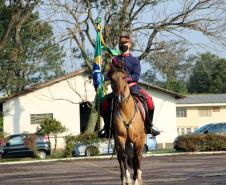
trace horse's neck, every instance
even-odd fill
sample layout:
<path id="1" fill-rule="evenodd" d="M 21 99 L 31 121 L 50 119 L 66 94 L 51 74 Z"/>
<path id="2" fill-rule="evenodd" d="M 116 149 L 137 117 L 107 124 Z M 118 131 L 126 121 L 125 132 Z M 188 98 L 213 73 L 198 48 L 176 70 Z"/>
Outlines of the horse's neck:
<path id="1" fill-rule="evenodd" d="M 126 89 L 125 97 L 128 97 L 129 96 L 128 100 L 125 101 L 119 105 L 120 109 L 120 112 L 124 114 L 125 116 L 132 117 L 129 115 L 133 114 L 135 106 L 134 105 L 134 100 L 131 94 L 130 93 L 129 86 L 128 89 Z"/>

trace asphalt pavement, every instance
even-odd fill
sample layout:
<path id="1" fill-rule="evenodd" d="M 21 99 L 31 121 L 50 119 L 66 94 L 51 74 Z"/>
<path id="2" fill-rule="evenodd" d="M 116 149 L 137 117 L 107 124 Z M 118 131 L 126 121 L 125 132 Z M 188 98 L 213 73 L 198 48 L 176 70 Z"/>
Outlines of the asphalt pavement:
<path id="1" fill-rule="evenodd" d="M 41 184 L 50 185 L 57 184 L 62 185 L 66 184 L 81 185 L 120 185 L 120 172 L 118 163 L 116 159 L 103 158 L 99 157 L 100 158 L 84 158 L 56 161 L 34 162 L 18 164 L 2 163 L 0 165 L 0 184 L 9 185 L 13 184 L 18 185 L 28 184 L 35 185 Z M 226 185 L 226 153 L 210 153 L 208 154 L 189 154 L 152 156 L 145 156 L 142 161 L 143 178 L 146 185 Z"/>

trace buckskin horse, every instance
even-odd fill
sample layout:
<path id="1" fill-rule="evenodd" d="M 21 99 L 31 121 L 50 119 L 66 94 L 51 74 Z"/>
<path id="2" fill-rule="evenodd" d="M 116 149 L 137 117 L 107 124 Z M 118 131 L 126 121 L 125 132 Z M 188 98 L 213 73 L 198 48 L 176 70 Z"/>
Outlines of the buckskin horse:
<path id="1" fill-rule="evenodd" d="M 131 185 L 133 182 L 130 176 L 129 167 L 134 169 L 133 179 L 134 181 L 134 185 L 143 185 L 141 166 L 141 161 L 144 145 L 146 135 L 144 129 L 144 121 L 142 115 L 134 98 L 131 94 L 129 87 L 126 80 L 126 73 L 123 68 L 123 63 L 119 62 L 116 67 L 114 65 L 108 73 L 108 75 L 111 81 L 111 84 L 114 96 L 114 111 L 113 115 L 114 123 L 114 136 L 118 162 L 119 162 L 121 173 L 121 179 L 122 185 Z"/>

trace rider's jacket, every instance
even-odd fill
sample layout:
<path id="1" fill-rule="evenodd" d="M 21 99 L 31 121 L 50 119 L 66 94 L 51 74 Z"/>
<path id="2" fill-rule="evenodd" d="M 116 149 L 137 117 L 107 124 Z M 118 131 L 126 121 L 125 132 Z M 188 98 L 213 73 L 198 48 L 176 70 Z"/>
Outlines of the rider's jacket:
<path id="1" fill-rule="evenodd" d="M 141 71 L 141 67 L 139 59 L 130 54 L 126 56 L 124 55 L 119 55 L 115 57 L 112 60 L 112 64 L 110 65 L 114 65 L 120 60 L 124 62 L 124 69 L 127 73 L 127 81 L 128 83 L 137 82 L 139 81 Z M 140 90 L 138 89 L 140 88 L 136 85 L 134 85 L 129 88 L 134 91 Z"/>

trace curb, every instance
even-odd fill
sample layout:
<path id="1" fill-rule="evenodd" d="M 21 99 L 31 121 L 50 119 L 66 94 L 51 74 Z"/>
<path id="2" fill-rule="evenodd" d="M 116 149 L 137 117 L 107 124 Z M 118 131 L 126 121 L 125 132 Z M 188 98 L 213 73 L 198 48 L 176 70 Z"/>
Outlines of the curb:
<path id="1" fill-rule="evenodd" d="M 19 164 L 39 163 L 51 162 L 62 161 L 80 160 L 84 160 L 90 159 L 88 160 L 97 159 L 107 159 L 116 158 L 116 155 L 106 155 L 104 156 L 83 157 L 78 157 L 62 158 L 56 159 L 38 160 L 20 161 L 4 162 L 0 162 L 0 165 L 4 165 Z M 151 153 L 143 154 L 143 157 L 153 157 L 170 156 L 188 155 L 207 155 L 222 154 L 226 154 L 226 151 L 215 151 L 211 152 L 187 152 L 171 153 L 155 154 Z"/>

